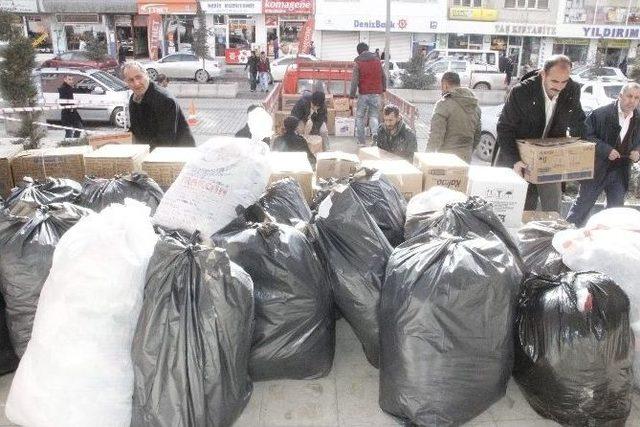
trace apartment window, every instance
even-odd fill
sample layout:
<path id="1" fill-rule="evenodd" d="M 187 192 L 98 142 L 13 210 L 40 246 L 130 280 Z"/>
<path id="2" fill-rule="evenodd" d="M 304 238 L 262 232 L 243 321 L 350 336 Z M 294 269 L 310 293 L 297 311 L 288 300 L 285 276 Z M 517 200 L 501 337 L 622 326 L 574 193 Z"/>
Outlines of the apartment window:
<path id="1" fill-rule="evenodd" d="M 505 0 L 505 8 L 520 9 L 548 9 L 548 0 Z"/>
<path id="2" fill-rule="evenodd" d="M 473 7 L 482 7 L 482 0 L 452 0 L 454 6 Z"/>

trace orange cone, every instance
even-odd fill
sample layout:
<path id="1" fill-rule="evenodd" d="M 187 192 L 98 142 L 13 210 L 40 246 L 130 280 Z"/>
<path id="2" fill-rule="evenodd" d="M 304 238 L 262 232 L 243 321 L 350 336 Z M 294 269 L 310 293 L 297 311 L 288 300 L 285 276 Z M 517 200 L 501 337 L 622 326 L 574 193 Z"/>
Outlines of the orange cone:
<path id="1" fill-rule="evenodd" d="M 190 126 L 194 126 L 197 125 L 198 121 L 196 117 L 196 108 L 193 100 L 191 100 L 188 112 L 188 117 L 187 121 Z"/>

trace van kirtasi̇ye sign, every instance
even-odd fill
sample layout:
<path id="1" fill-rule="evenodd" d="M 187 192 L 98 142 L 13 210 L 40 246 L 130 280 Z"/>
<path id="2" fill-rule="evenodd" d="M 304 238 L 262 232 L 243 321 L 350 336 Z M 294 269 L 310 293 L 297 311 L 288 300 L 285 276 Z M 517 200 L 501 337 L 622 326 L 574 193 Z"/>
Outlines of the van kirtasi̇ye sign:
<path id="1" fill-rule="evenodd" d="M 314 10 L 314 0 L 263 0 L 263 13 L 268 14 L 313 14 Z"/>

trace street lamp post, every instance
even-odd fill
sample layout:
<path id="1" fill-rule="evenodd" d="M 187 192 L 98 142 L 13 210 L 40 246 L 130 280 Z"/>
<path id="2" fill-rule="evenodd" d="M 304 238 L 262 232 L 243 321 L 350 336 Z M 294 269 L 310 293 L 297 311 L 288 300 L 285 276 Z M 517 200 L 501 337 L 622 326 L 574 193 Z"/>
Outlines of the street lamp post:
<path id="1" fill-rule="evenodd" d="M 385 56 L 384 65 L 384 77 L 388 87 L 389 66 L 390 52 L 390 40 L 391 18 L 391 0 L 386 0 L 386 15 L 385 38 L 385 47 L 384 52 Z"/>

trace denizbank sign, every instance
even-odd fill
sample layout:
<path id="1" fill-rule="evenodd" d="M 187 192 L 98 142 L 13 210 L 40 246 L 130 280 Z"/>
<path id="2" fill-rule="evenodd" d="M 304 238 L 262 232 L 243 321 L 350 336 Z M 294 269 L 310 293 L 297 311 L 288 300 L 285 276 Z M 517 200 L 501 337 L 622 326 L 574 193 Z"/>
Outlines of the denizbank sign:
<path id="1" fill-rule="evenodd" d="M 316 30 L 349 31 L 385 31 L 386 27 L 386 19 L 382 16 L 367 17 L 350 15 L 316 15 Z M 440 25 L 437 18 L 426 16 L 417 16 L 413 17 L 403 16 L 391 16 L 391 22 L 390 31 L 397 32 L 438 32 Z"/>

